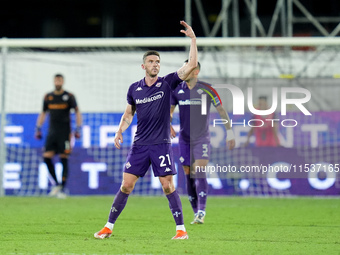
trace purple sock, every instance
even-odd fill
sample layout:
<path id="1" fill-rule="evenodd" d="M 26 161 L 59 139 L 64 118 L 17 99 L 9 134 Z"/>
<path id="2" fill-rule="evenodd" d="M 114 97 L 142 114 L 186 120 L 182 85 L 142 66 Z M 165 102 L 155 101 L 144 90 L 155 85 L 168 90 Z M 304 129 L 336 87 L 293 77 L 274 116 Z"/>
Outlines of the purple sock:
<path id="1" fill-rule="evenodd" d="M 108 222 L 113 223 L 115 223 L 116 220 L 120 214 L 123 210 L 127 202 L 127 201 L 129 194 L 124 193 L 120 190 L 119 190 L 116 195 L 113 202 L 109 215 L 109 217 Z"/>
<path id="2" fill-rule="evenodd" d="M 198 204 L 198 210 L 202 210 L 205 211 L 206 205 L 207 196 L 208 190 L 209 185 L 208 187 L 207 179 L 205 178 L 197 178 L 196 181 L 196 189 Z"/>
<path id="3" fill-rule="evenodd" d="M 191 204 L 192 208 L 195 214 L 196 212 L 197 214 L 197 196 L 196 192 L 195 179 L 191 178 L 189 173 L 187 176 L 186 174 L 186 182 L 188 197 Z"/>
<path id="4" fill-rule="evenodd" d="M 182 206 L 180 198 L 177 192 L 177 190 L 174 191 L 174 192 L 166 196 L 169 202 L 169 206 L 174 218 L 176 225 L 184 225 L 183 215 L 182 210 Z"/>

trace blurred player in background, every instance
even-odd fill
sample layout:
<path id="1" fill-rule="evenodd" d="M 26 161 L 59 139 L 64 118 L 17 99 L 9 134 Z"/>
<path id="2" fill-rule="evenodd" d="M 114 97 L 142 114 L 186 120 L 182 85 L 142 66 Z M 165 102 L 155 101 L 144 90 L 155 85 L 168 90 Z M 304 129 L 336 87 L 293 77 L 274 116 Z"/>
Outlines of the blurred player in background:
<path id="1" fill-rule="evenodd" d="M 200 71 L 200 62 L 198 65 L 182 83 L 173 91 L 172 95 L 171 110 L 170 114 L 172 119 L 176 105 L 179 105 L 180 130 L 179 135 L 180 159 L 185 173 L 188 196 L 194 213 L 194 219 L 190 224 L 203 224 L 206 213 L 206 203 L 208 191 L 208 185 L 205 173 L 198 173 L 194 170 L 208 165 L 210 153 L 210 138 L 209 123 L 210 107 L 212 103 L 215 106 L 221 118 L 229 121 L 225 126 L 227 133 L 227 145 L 231 151 L 235 146 L 235 141 L 233 132 L 230 125 L 230 120 L 228 114 L 223 107 L 216 93 L 210 84 L 198 80 L 198 75 Z M 201 111 L 202 107 L 202 102 L 201 97 L 204 93 L 207 99 L 206 114 L 202 115 Z M 171 125 L 171 137 L 173 138 L 177 135 Z M 186 59 L 185 65 L 188 63 Z"/>
<path id="2" fill-rule="evenodd" d="M 63 89 L 64 79 L 63 75 L 59 74 L 55 74 L 54 80 L 55 90 L 46 94 L 43 101 L 43 110 L 38 117 L 36 125 L 35 137 L 38 139 L 42 139 L 42 134 L 41 129 L 48 112 L 49 114 L 49 127 L 44 149 L 43 156 L 44 161 L 47 166 L 49 172 L 55 183 L 55 185 L 49 194 L 51 196 L 56 196 L 60 198 L 66 198 L 65 187 L 69 170 L 68 163 L 68 158 L 71 152 L 71 146 L 70 142 L 71 136 L 71 122 L 70 113 L 71 109 L 74 109 L 76 118 L 76 123 L 77 127 L 75 131 L 75 138 L 80 138 L 80 130 L 82 123 L 82 117 L 80 112 L 74 95 L 68 92 Z M 59 183 L 56 176 L 54 164 L 52 158 L 58 153 L 63 167 L 62 179 L 62 183 Z"/>
<path id="3" fill-rule="evenodd" d="M 275 119 L 275 114 L 273 113 L 265 116 L 261 115 L 254 115 L 251 119 L 256 119 L 260 121 L 254 121 L 254 126 L 258 126 L 260 127 L 251 127 L 247 135 L 247 139 L 245 145 L 248 146 L 250 141 L 250 137 L 255 134 L 255 147 L 275 147 L 280 146 L 280 142 L 278 136 L 278 127 L 276 122 L 266 121 L 266 119 Z M 257 110 L 268 110 L 267 96 L 260 96 L 258 99 L 258 103 Z M 263 122 L 264 124 L 260 126 Z"/>
<path id="4" fill-rule="evenodd" d="M 175 189 L 173 178 L 176 171 L 173 161 L 173 155 L 171 146 L 170 131 L 170 104 L 171 90 L 175 89 L 178 84 L 187 78 L 190 73 L 197 65 L 197 54 L 196 37 L 191 27 L 186 22 L 182 21 L 179 23 L 184 26 L 185 30 L 180 31 L 191 38 L 191 43 L 190 48 L 188 65 L 181 67 L 177 72 L 171 73 L 163 77 L 157 77 L 160 70 L 160 56 L 158 52 L 154 51 L 149 51 L 144 54 L 143 59 L 142 67 L 145 71 L 145 78 L 132 84 L 128 89 L 127 98 L 128 103 L 125 111 L 121 119 L 118 130 L 115 136 L 115 144 L 116 148 L 120 149 L 123 138 L 122 133 L 128 128 L 131 123 L 135 113 L 137 114 L 137 129 L 133 144 L 128 154 L 124 169 L 122 184 L 114 199 L 109 215 L 108 221 L 104 228 L 98 232 L 93 237 L 102 239 L 110 237 L 115 223 L 118 217 L 126 205 L 129 194 L 131 193 L 139 177 L 143 177 L 151 165 L 155 176 L 158 176 L 165 194 L 169 202 L 169 206 L 174 218 L 176 225 L 176 235 L 171 239 L 189 239 L 184 225 L 182 207 L 179 195 Z"/>

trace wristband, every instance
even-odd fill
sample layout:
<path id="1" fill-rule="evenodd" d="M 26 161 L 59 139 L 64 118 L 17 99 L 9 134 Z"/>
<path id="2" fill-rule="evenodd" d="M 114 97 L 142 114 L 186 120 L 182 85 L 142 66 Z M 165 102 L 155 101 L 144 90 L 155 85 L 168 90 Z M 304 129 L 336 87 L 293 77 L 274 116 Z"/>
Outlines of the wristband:
<path id="1" fill-rule="evenodd" d="M 234 133 L 232 129 L 228 129 L 230 130 L 227 130 L 227 140 L 231 140 L 235 139 Z"/>
<path id="2" fill-rule="evenodd" d="M 40 132 L 41 130 L 41 126 L 36 126 L 35 130 L 36 132 Z"/>
<path id="3" fill-rule="evenodd" d="M 77 126 L 75 130 L 75 132 L 76 132 L 80 133 L 81 129 L 81 126 Z"/>

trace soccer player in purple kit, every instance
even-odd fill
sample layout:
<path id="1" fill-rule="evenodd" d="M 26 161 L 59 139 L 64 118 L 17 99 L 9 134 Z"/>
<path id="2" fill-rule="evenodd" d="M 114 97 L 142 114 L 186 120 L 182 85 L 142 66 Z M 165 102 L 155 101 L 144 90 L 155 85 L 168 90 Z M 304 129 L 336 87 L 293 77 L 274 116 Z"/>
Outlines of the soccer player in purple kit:
<path id="1" fill-rule="evenodd" d="M 182 81 L 186 79 L 191 72 L 197 65 L 197 52 L 196 37 L 194 31 L 184 20 L 179 23 L 184 26 L 185 30 L 179 31 L 192 39 L 191 41 L 188 64 L 180 68 L 177 72 L 171 73 L 163 77 L 157 77 L 160 70 L 160 54 L 156 51 L 148 51 L 144 54 L 142 67 L 145 71 L 145 78 L 132 84 L 128 89 L 127 98 L 128 103 L 125 111 L 121 119 L 118 130 L 115 136 L 115 147 L 120 149 L 123 138 L 122 133 L 128 128 L 132 121 L 134 114 L 137 113 L 137 128 L 133 144 L 128 154 L 124 168 L 123 179 L 121 186 L 114 199 L 109 215 L 108 220 L 104 228 L 94 234 L 95 238 L 102 239 L 110 237 L 115 223 L 118 217 L 125 207 L 129 195 L 132 191 L 139 177 L 143 177 L 151 164 L 155 176 L 158 176 L 165 194 L 169 202 L 169 206 L 176 224 L 176 235 L 171 239 L 188 239 L 188 235 L 184 225 L 182 206 L 179 195 L 175 189 L 173 179 L 173 175 L 177 173 L 173 161 L 173 155 L 171 146 L 170 129 L 170 103 L 171 91 L 175 89 Z"/>
<path id="2" fill-rule="evenodd" d="M 229 120 L 225 126 L 227 133 L 227 146 L 232 150 L 235 146 L 235 141 L 233 132 L 230 125 L 230 119 L 227 113 L 223 107 L 217 94 L 210 84 L 198 80 L 198 75 L 200 71 L 200 64 L 198 61 L 198 66 L 192 71 L 185 81 L 184 81 L 172 92 L 172 104 L 170 114 L 172 118 L 176 105 L 179 105 L 180 132 L 179 133 L 180 158 L 186 178 L 187 190 L 188 195 L 194 214 L 194 219 L 190 224 L 203 224 L 206 213 L 206 203 L 208 191 L 208 185 L 205 172 L 197 172 L 196 168 L 203 169 L 208 165 L 210 153 L 210 140 L 209 121 L 210 107 L 213 103 L 222 119 Z M 206 114 L 201 114 L 202 106 L 201 94 L 206 94 L 207 103 L 206 108 Z M 171 125 L 171 137 L 173 138 L 177 135 Z M 184 64 L 187 65 L 187 59 Z"/>

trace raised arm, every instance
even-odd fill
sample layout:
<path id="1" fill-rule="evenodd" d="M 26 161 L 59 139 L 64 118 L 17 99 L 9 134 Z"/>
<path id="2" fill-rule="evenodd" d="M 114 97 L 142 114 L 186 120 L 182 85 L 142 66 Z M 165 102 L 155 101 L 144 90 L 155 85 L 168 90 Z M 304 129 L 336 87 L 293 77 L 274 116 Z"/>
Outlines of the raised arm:
<path id="1" fill-rule="evenodd" d="M 225 110 L 222 105 L 218 105 L 216 108 L 222 120 L 223 119 L 224 119 L 228 121 L 225 125 L 225 126 L 227 133 L 227 144 L 230 150 L 232 150 L 235 146 L 235 139 L 234 134 L 231 127 L 230 120 L 228 113 Z"/>
<path id="2" fill-rule="evenodd" d="M 198 56 L 197 58 L 198 53 L 195 34 L 191 26 L 190 26 L 184 21 L 180 21 L 180 24 L 184 26 L 186 30 L 181 30 L 180 32 L 191 38 L 191 41 L 189 54 L 188 63 L 180 68 L 177 72 L 178 75 L 180 79 L 185 80 L 192 71 L 197 67 L 198 63 Z"/>
<path id="3" fill-rule="evenodd" d="M 135 112 L 135 106 L 129 104 L 128 103 L 125 111 L 121 118 L 120 124 L 119 125 L 118 130 L 115 135 L 114 142 L 115 140 L 115 147 L 118 149 L 120 149 L 120 144 L 123 143 L 123 138 L 122 134 L 130 125 L 133 119 Z"/>

